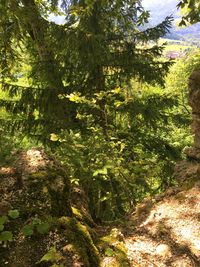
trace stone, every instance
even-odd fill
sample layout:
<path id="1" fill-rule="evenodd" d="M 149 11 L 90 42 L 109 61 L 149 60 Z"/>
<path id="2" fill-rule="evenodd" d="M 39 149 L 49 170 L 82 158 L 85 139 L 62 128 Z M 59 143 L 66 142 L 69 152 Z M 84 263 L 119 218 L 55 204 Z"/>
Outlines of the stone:
<path id="1" fill-rule="evenodd" d="M 189 105 L 191 106 L 192 110 L 192 123 L 191 128 L 192 132 L 194 135 L 194 141 L 192 147 L 188 148 L 186 148 L 184 152 L 187 156 L 187 160 L 181 161 L 180 163 L 176 164 L 175 170 L 175 174 L 174 175 L 179 182 L 182 182 L 191 179 L 200 179 L 200 69 L 195 69 L 192 73 L 189 79 Z"/>
<path id="2" fill-rule="evenodd" d="M 200 161 L 200 149 L 196 147 L 189 147 L 184 149 L 184 153 L 186 154 L 188 158 L 192 160 L 196 160 Z"/>
<path id="3" fill-rule="evenodd" d="M 192 117 L 193 121 L 192 122 L 192 131 L 194 134 L 194 147 L 200 148 L 200 69 L 195 69 L 197 70 L 194 70 L 189 79 L 189 103 L 192 108 Z"/>
<path id="4" fill-rule="evenodd" d="M 161 244 L 157 246 L 156 249 L 156 254 L 162 257 L 171 257 L 171 250 L 169 246 L 165 244 Z"/>

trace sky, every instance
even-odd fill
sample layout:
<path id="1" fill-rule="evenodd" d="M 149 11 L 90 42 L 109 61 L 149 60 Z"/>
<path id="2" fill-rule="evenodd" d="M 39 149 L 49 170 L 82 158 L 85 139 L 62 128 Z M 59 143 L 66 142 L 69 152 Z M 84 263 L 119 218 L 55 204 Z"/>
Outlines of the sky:
<path id="1" fill-rule="evenodd" d="M 159 5 L 159 3 L 171 3 L 171 5 L 174 5 L 174 8 L 178 3 L 179 2 L 181 1 L 179 0 L 142 0 L 143 6 L 148 8 L 149 7 L 156 5 Z"/>
<path id="2" fill-rule="evenodd" d="M 49 21 L 55 22 L 57 24 L 64 24 L 65 16 L 56 16 L 52 14 L 48 17 Z"/>
<path id="3" fill-rule="evenodd" d="M 171 14 L 175 15 L 177 12 L 176 6 L 179 1 L 180 0 L 142 0 L 143 7 L 151 12 L 151 16 L 153 20 L 155 16 L 156 17 L 157 14 L 155 12 L 155 6 L 161 5 L 164 8 L 168 8 L 169 14 Z M 49 20 L 54 22 L 58 24 L 64 24 L 65 16 L 54 16 L 52 13 L 49 17 Z M 161 18 L 164 19 L 164 18 L 165 17 Z"/>

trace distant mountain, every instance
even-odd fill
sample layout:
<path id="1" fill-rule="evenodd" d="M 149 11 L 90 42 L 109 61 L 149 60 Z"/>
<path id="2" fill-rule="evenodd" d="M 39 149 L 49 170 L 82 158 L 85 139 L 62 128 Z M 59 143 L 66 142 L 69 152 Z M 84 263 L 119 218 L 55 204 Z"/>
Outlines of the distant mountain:
<path id="1" fill-rule="evenodd" d="M 176 7 L 176 6 L 178 2 L 177 0 L 143 0 L 142 2 L 144 7 L 151 12 L 151 16 L 152 18 L 151 22 L 155 23 L 153 24 L 157 24 L 160 22 L 166 17 L 170 15 L 172 15 L 175 17 L 179 16 L 178 15 L 178 11 Z"/>
<path id="2" fill-rule="evenodd" d="M 145 9 L 150 11 L 151 17 L 149 23 L 151 25 L 155 25 L 160 23 L 166 17 L 170 15 L 174 16 L 174 24 L 172 29 L 170 33 L 167 37 L 169 38 L 178 39 L 188 39 L 186 38 L 195 39 L 200 39 L 200 23 L 198 23 L 189 27 L 184 28 L 180 28 L 176 25 L 179 19 L 180 19 L 179 10 L 177 10 L 177 5 L 179 1 L 180 0 L 143 0 L 142 2 Z"/>

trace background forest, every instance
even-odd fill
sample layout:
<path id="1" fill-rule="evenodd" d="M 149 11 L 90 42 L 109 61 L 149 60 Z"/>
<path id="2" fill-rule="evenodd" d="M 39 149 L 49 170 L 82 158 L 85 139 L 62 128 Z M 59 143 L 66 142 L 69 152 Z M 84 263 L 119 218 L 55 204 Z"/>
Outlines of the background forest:
<path id="1" fill-rule="evenodd" d="M 97 0 L 72 1 L 20 0 L 22 1 L 0 0 L 0 104 L 0 166 L 10 166 L 15 164 L 14 156 L 16 151 L 26 150 L 33 147 L 41 147 L 59 161 L 69 177 L 71 190 L 76 187 L 83 189 L 89 204 L 89 212 L 94 222 L 101 223 L 121 218 L 133 210 L 135 205 L 147 197 L 161 192 L 178 183 L 173 176 L 174 164 L 184 157 L 182 150 L 192 144 L 192 136 L 190 131 L 191 111 L 188 105 L 188 79 L 191 73 L 200 63 L 198 44 L 168 42 L 164 38 L 170 31 L 173 20 L 170 16 L 156 26 L 148 26 L 149 12 L 144 10 L 140 0 L 117 1 Z M 182 24 L 197 22 L 199 18 L 194 1 L 180 1 L 179 9 L 189 5 L 189 9 L 184 9 Z M 65 16 L 65 22 L 60 25 L 48 20 L 51 14 Z M 175 60 L 167 56 L 167 51 L 177 50 L 182 53 Z"/>

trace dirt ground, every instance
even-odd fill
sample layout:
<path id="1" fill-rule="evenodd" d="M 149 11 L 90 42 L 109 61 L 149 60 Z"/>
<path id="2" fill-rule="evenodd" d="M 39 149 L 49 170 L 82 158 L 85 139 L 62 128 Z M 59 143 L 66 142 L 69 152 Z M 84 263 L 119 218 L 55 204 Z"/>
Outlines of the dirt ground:
<path id="1" fill-rule="evenodd" d="M 124 240 L 127 250 L 127 252 L 131 267 L 181 267 L 200 266 L 200 183 L 197 183 L 193 188 L 173 194 L 172 190 L 171 196 L 165 196 L 162 200 L 155 203 L 151 208 L 142 210 L 140 215 L 134 214 L 128 223 L 129 227 L 126 229 L 122 228 L 120 229 L 123 234 L 124 231 Z"/>

